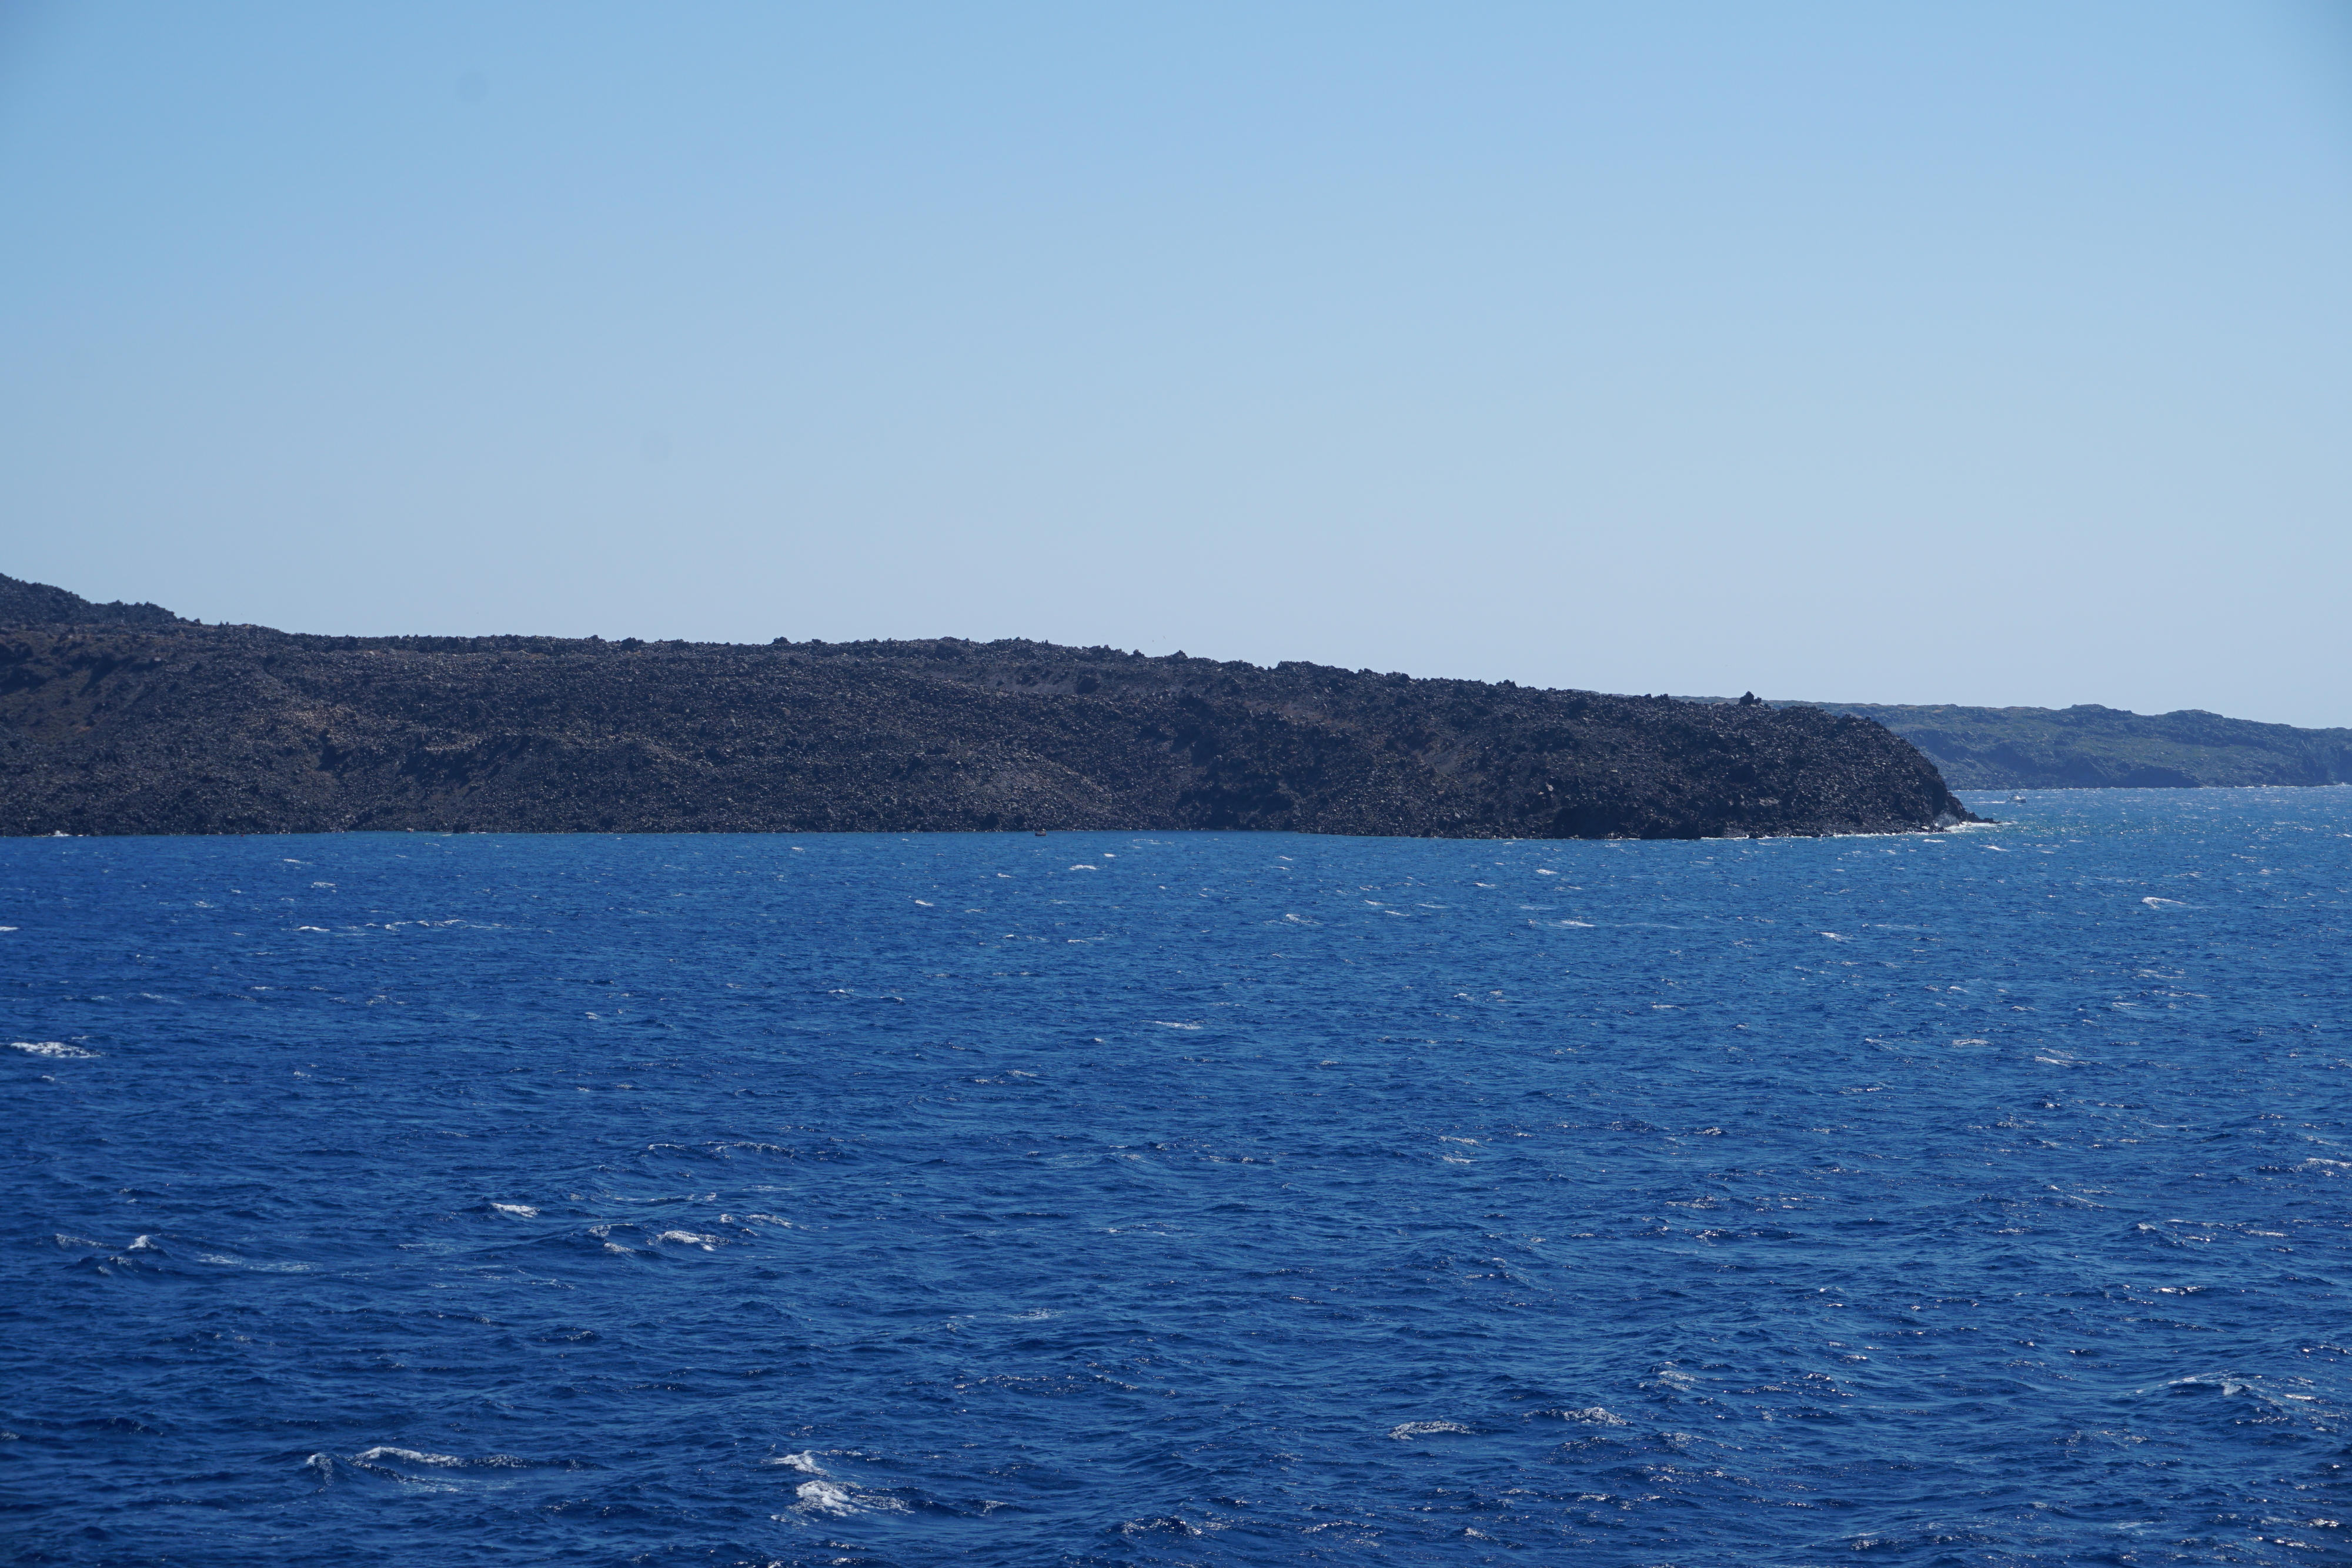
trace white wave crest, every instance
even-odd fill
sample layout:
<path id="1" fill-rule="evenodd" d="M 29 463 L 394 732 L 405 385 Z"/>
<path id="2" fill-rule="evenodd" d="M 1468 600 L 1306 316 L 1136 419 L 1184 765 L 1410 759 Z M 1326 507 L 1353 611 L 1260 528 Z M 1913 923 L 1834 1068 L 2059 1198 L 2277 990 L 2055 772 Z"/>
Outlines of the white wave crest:
<path id="1" fill-rule="evenodd" d="M 378 1464 L 387 1460 L 410 1464 L 446 1468 L 462 1467 L 467 1462 L 461 1458 L 388 1446 L 376 1446 L 353 1456 L 352 1463 L 364 1465 Z"/>
<path id="2" fill-rule="evenodd" d="M 1559 1409 L 1542 1413 L 1559 1419 L 1588 1425 L 1610 1427 L 1629 1427 L 1630 1422 L 1601 1406 L 1597 1406 L 1580 1409 Z"/>
<path id="3" fill-rule="evenodd" d="M 761 1462 L 765 1465 L 784 1467 L 814 1476 L 822 1476 L 827 1474 L 816 1461 L 813 1451 L 804 1451 L 771 1457 Z"/>
<path id="4" fill-rule="evenodd" d="M 906 1511 L 905 1505 L 895 1499 L 869 1492 L 830 1479 L 812 1479 L 796 1488 L 797 1507 L 806 1512 L 842 1518 L 862 1512 L 885 1511 Z"/>

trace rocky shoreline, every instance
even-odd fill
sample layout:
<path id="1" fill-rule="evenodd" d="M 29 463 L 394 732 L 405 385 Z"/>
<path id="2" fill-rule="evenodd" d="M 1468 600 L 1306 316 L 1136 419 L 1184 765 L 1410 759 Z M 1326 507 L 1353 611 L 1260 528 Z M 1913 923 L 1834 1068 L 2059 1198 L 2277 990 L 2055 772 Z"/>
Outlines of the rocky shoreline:
<path id="1" fill-rule="evenodd" d="M 881 831 L 1228 829 L 1470 838 L 1761 836 L 1920 831 L 1970 819 L 1925 756 L 1877 724 L 1809 708 L 1695 703 L 1286 664 L 1274 668 L 1022 642 L 702 644 L 542 638 L 350 638 L 151 620 L 91 620 L 0 628 L 0 833 L 234 833 L 418 830 L 523 831 Z"/>

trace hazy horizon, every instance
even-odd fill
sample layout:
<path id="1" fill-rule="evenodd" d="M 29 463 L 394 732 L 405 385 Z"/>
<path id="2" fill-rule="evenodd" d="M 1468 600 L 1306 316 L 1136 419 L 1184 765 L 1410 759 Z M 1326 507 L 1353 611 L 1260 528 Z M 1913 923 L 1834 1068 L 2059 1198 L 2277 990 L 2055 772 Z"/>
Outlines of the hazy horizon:
<path id="1" fill-rule="evenodd" d="M 1822 701 L 2208 711 L 2310 727 L 2352 725 L 2342 597 L 2352 476 L 2352 26 L 2337 6 L 2279 4 L 1577 7 L 748 8 L 20 6 L 0 16 L 0 178 L 14 231 L 0 328 L 13 371 L 0 406 L 0 572 L 204 619 L 352 634 L 517 632 L 725 641 L 997 636 L 1601 690 L 1801 694 Z"/>

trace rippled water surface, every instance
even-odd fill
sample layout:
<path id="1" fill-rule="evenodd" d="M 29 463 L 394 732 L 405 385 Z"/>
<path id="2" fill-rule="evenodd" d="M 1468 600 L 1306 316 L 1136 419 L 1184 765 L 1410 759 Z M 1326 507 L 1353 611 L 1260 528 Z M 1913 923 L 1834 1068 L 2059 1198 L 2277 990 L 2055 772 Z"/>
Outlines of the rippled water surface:
<path id="1" fill-rule="evenodd" d="M 2053 793 L 1979 807 L 2004 825 L 1931 837 L 1684 843 L 1442 842 L 1275 836 L 347 837 L 0 841 L 0 1070 L 8 1104 L 0 1345 L 0 1552 L 20 1563 L 2317 1563 L 2352 1561 L 2346 889 L 2352 884 L 2352 789 Z"/>

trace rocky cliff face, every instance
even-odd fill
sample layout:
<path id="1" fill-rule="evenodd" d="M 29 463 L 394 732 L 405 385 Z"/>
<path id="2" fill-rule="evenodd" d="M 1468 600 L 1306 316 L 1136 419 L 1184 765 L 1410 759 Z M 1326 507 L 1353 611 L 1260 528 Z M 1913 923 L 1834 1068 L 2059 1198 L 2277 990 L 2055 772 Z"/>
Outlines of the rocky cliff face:
<path id="1" fill-rule="evenodd" d="M 417 829 L 528 831 L 1114 830 L 1260 829 L 1377 835 L 1674 838 L 1926 830 L 1969 816 L 1924 756 L 1877 724 L 1804 707 L 1726 706 L 1284 664 L 1276 669 L 1024 643 L 930 642 L 746 646 L 544 639 L 356 639 L 182 624 L 22 626 L 0 632 L 0 832 L 196 833 Z"/>

